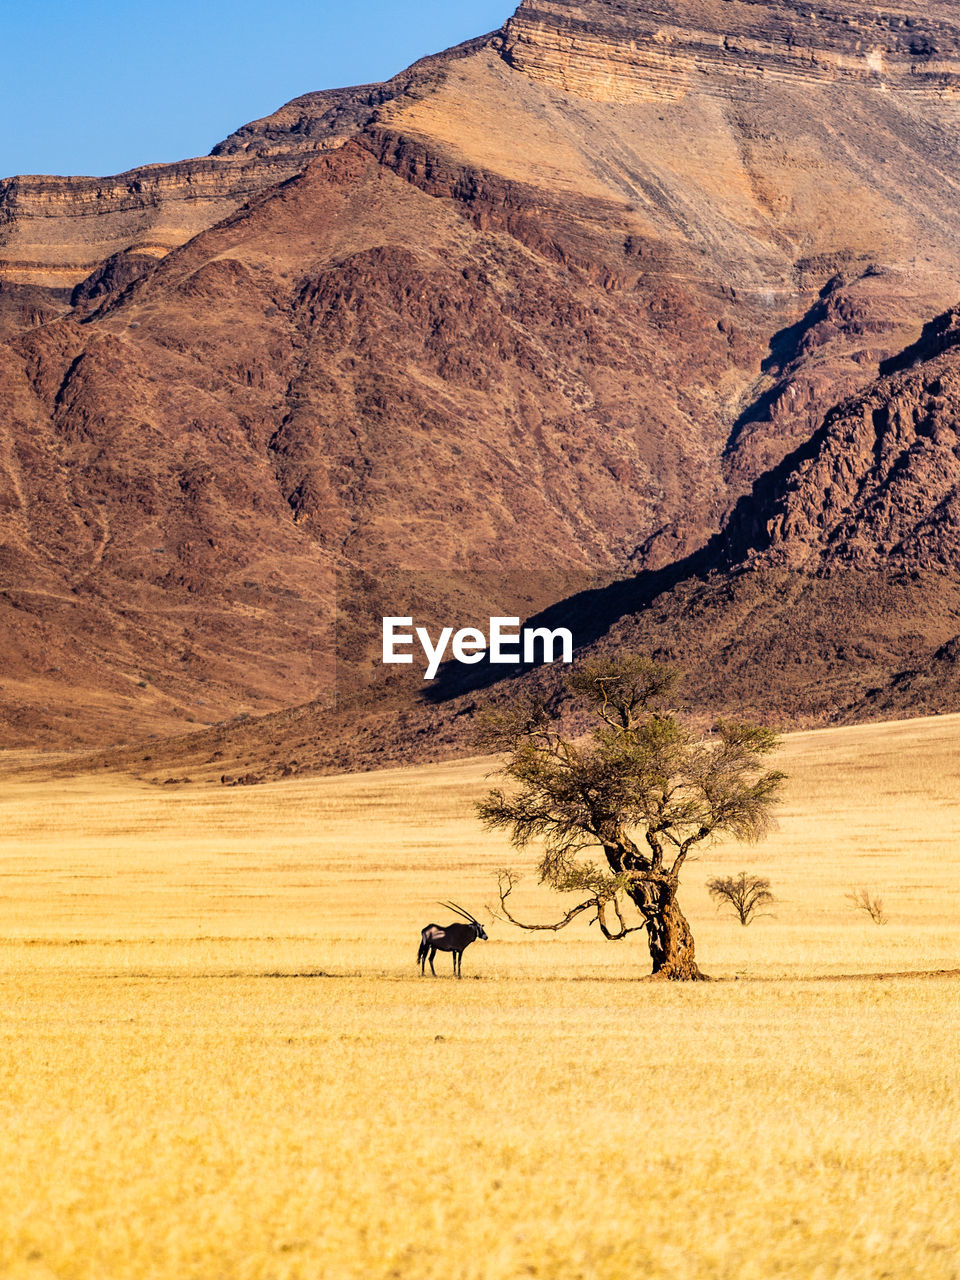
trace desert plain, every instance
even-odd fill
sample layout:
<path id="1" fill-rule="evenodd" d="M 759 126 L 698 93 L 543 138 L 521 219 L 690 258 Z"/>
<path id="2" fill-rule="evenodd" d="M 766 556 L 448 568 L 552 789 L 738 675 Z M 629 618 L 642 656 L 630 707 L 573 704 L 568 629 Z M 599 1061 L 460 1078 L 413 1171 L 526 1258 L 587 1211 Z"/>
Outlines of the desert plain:
<path id="1" fill-rule="evenodd" d="M 757 1280 L 773 1277 L 954 1277 L 960 1274 L 958 1039 L 960 1024 L 960 714 L 788 735 L 779 758 L 790 777 L 777 831 L 759 846 L 716 845 L 685 870 L 682 898 L 710 984 L 642 982 L 650 966 L 641 934 L 613 944 L 578 922 L 560 934 L 525 934 L 498 920 L 466 954 L 459 984 L 441 954 L 435 979 L 415 971 L 420 927 L 447 917 L 436 900 L 452 898 L 488 921 L 498 866 L 532 864 L 475 821 L 471 805 L 489 783 L 490 759 L 227 789 L 211 781 L 162 787 L 113 774 L 57 777 L 47 756 L 3 756 L 0 948 L 0 1275 L 11 1280 L 350 1280 L 355 1278 Z M 710 902 L 706 879 L 743 868 L 771 878 L 776 913 L 744 928 Z M 530 875 L 517 892 L 517 912 L 546 921 L 557 905 Z M 876 926 L 845 898 L 860 885 L 883 895 L 889 923 Z"/>

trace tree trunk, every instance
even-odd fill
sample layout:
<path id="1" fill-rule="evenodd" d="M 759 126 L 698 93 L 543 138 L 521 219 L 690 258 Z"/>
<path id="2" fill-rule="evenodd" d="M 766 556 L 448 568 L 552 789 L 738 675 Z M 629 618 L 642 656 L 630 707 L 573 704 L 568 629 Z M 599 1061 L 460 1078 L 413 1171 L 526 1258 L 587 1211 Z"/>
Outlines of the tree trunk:
<path id="1" fill-rule="evenodd" d="M 707 980 L 696 964 L 694 942 L 689 925 L 676 900 L 676 891 L 673 886 L 663 885 L 655 903 L 646 902 L 641 908 L 647 920 L 648 942 L 653 965 L 652 976 L 671 980 Z"/>

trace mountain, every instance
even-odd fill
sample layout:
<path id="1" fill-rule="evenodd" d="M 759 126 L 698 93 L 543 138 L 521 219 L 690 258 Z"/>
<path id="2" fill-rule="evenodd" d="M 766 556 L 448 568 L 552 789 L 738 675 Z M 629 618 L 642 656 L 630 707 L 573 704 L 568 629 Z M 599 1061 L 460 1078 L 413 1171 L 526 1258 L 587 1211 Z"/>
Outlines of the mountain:
<path id="1" fill-rule="evenodd" d="M 916 342 L 885 363 L 887 370 L 862 392 L 833 407 L 812 438 L 760 477 L 734 508 L 722 531 L 685 560 L 577 593 L 548 607 L 535 621 L 571 627 L 586 656 L 623 649 L 644 652 L 685 669 L 685 702 L 692 715 L 747 716 L 785 727 L 939 714 L 960 705 L 960 314 L 953 309 L 929 322 Z M 188 777 L 250 782 L 297 773 L 440 759 L 471 747 L 478 706 L 536 692 L 553 700 L 575 730 L 581 727 L 563 693 L 560 669 L 545 667 L 527 673 L 449 663 L 425 698 L 415 676 L 344 692 L 336 709 L 318 702 L 151 745 L 93 755 L 84 767 L 121 767 L 159 782 Z"/>
<path id="2" fill-rule="evenodd" d="M 678 658 L 691 668 L 691 698 L 739 704 L 794 721 L 872 713 L 889 681 L 919 669 L 958 633 L 952 308 L 959 301 L 960 19 L 954 5 L 649 0 L 524 2 L 502 30 L 423 61 L 386 84 L 310 94 L 235 132 L 208 157 L 104 179 L 16 178 L 0 184 L 0 648 L 2 744 L 102 746 L 216 724 L 169 759 L 226 760 L 245 772 L 360 762 L 456 745 L 472 694 L 452 688 L 450 707 L 420 704 L 411 682 L 390 681 L 386 721 L 365 706 L 380 613 L 412 610 L 426 623 L 559 608 L 591 643 L 622 639 Z"/>

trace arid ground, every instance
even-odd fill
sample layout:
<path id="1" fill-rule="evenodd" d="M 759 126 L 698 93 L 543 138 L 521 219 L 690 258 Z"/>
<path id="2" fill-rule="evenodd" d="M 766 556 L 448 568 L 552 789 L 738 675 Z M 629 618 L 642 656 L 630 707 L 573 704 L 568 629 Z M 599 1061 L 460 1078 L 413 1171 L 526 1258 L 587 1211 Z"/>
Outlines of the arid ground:
<path id="1" fill-rule="evenodd" d="M 496 867 L 524 862 L 476 823 L 469 807 L 484 787 L 488 761 L 249 787 L 156 787 L 115 776 L 52 781 L 38 756 L 3 759 L 0 948 L 0 1274 L 11 1280 L 354 1280 L 512 1280 L 516 1277 L 768 1280 L 772 1277 L 955 1277 L 960 1250 L 960 1114 L 956 1106 L 960 979 L 960 715 L 791 735 L 781 755 L 791 778 L 778 833 L 756 848 L 718 847 L 688 868 L 684 898 L 704 969 L 722 982 L 688 985 L 637 982 L 648 968 L 643 942 L 605 943 L 586 927 L 529 936 L 497 921 L 466 954 L 461 984 L 440 955 L 437 980 L 415 974 L 419 927 L 446 915 L 435 900 L 450 897 L 478 913 L 494 897 Z M 704 881 L 743 868 L 768 876 L 779 898 L 774 915 L 744 928 L 712 907 Z M 878 927 L 844 898 L 860 885 L 883 895 L 890 921 Z M 528 881 L 516 909 L 545 920 L 554 905 Z"/>

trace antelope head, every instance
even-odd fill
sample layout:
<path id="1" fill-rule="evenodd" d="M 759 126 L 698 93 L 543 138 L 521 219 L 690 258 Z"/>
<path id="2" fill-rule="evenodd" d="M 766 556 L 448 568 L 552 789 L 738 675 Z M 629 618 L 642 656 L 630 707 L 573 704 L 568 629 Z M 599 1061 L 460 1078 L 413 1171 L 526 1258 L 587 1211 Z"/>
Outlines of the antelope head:
<path id="1" fill-rule="evenodd" d="M 467 911 L 451 902 L 441 902 L 440 905 L 444 906 L 461 916 L 464 920 L 475 928 L 476 932 L 477 938 L 488 941 L 488 937 L 481 923 Z"/>

